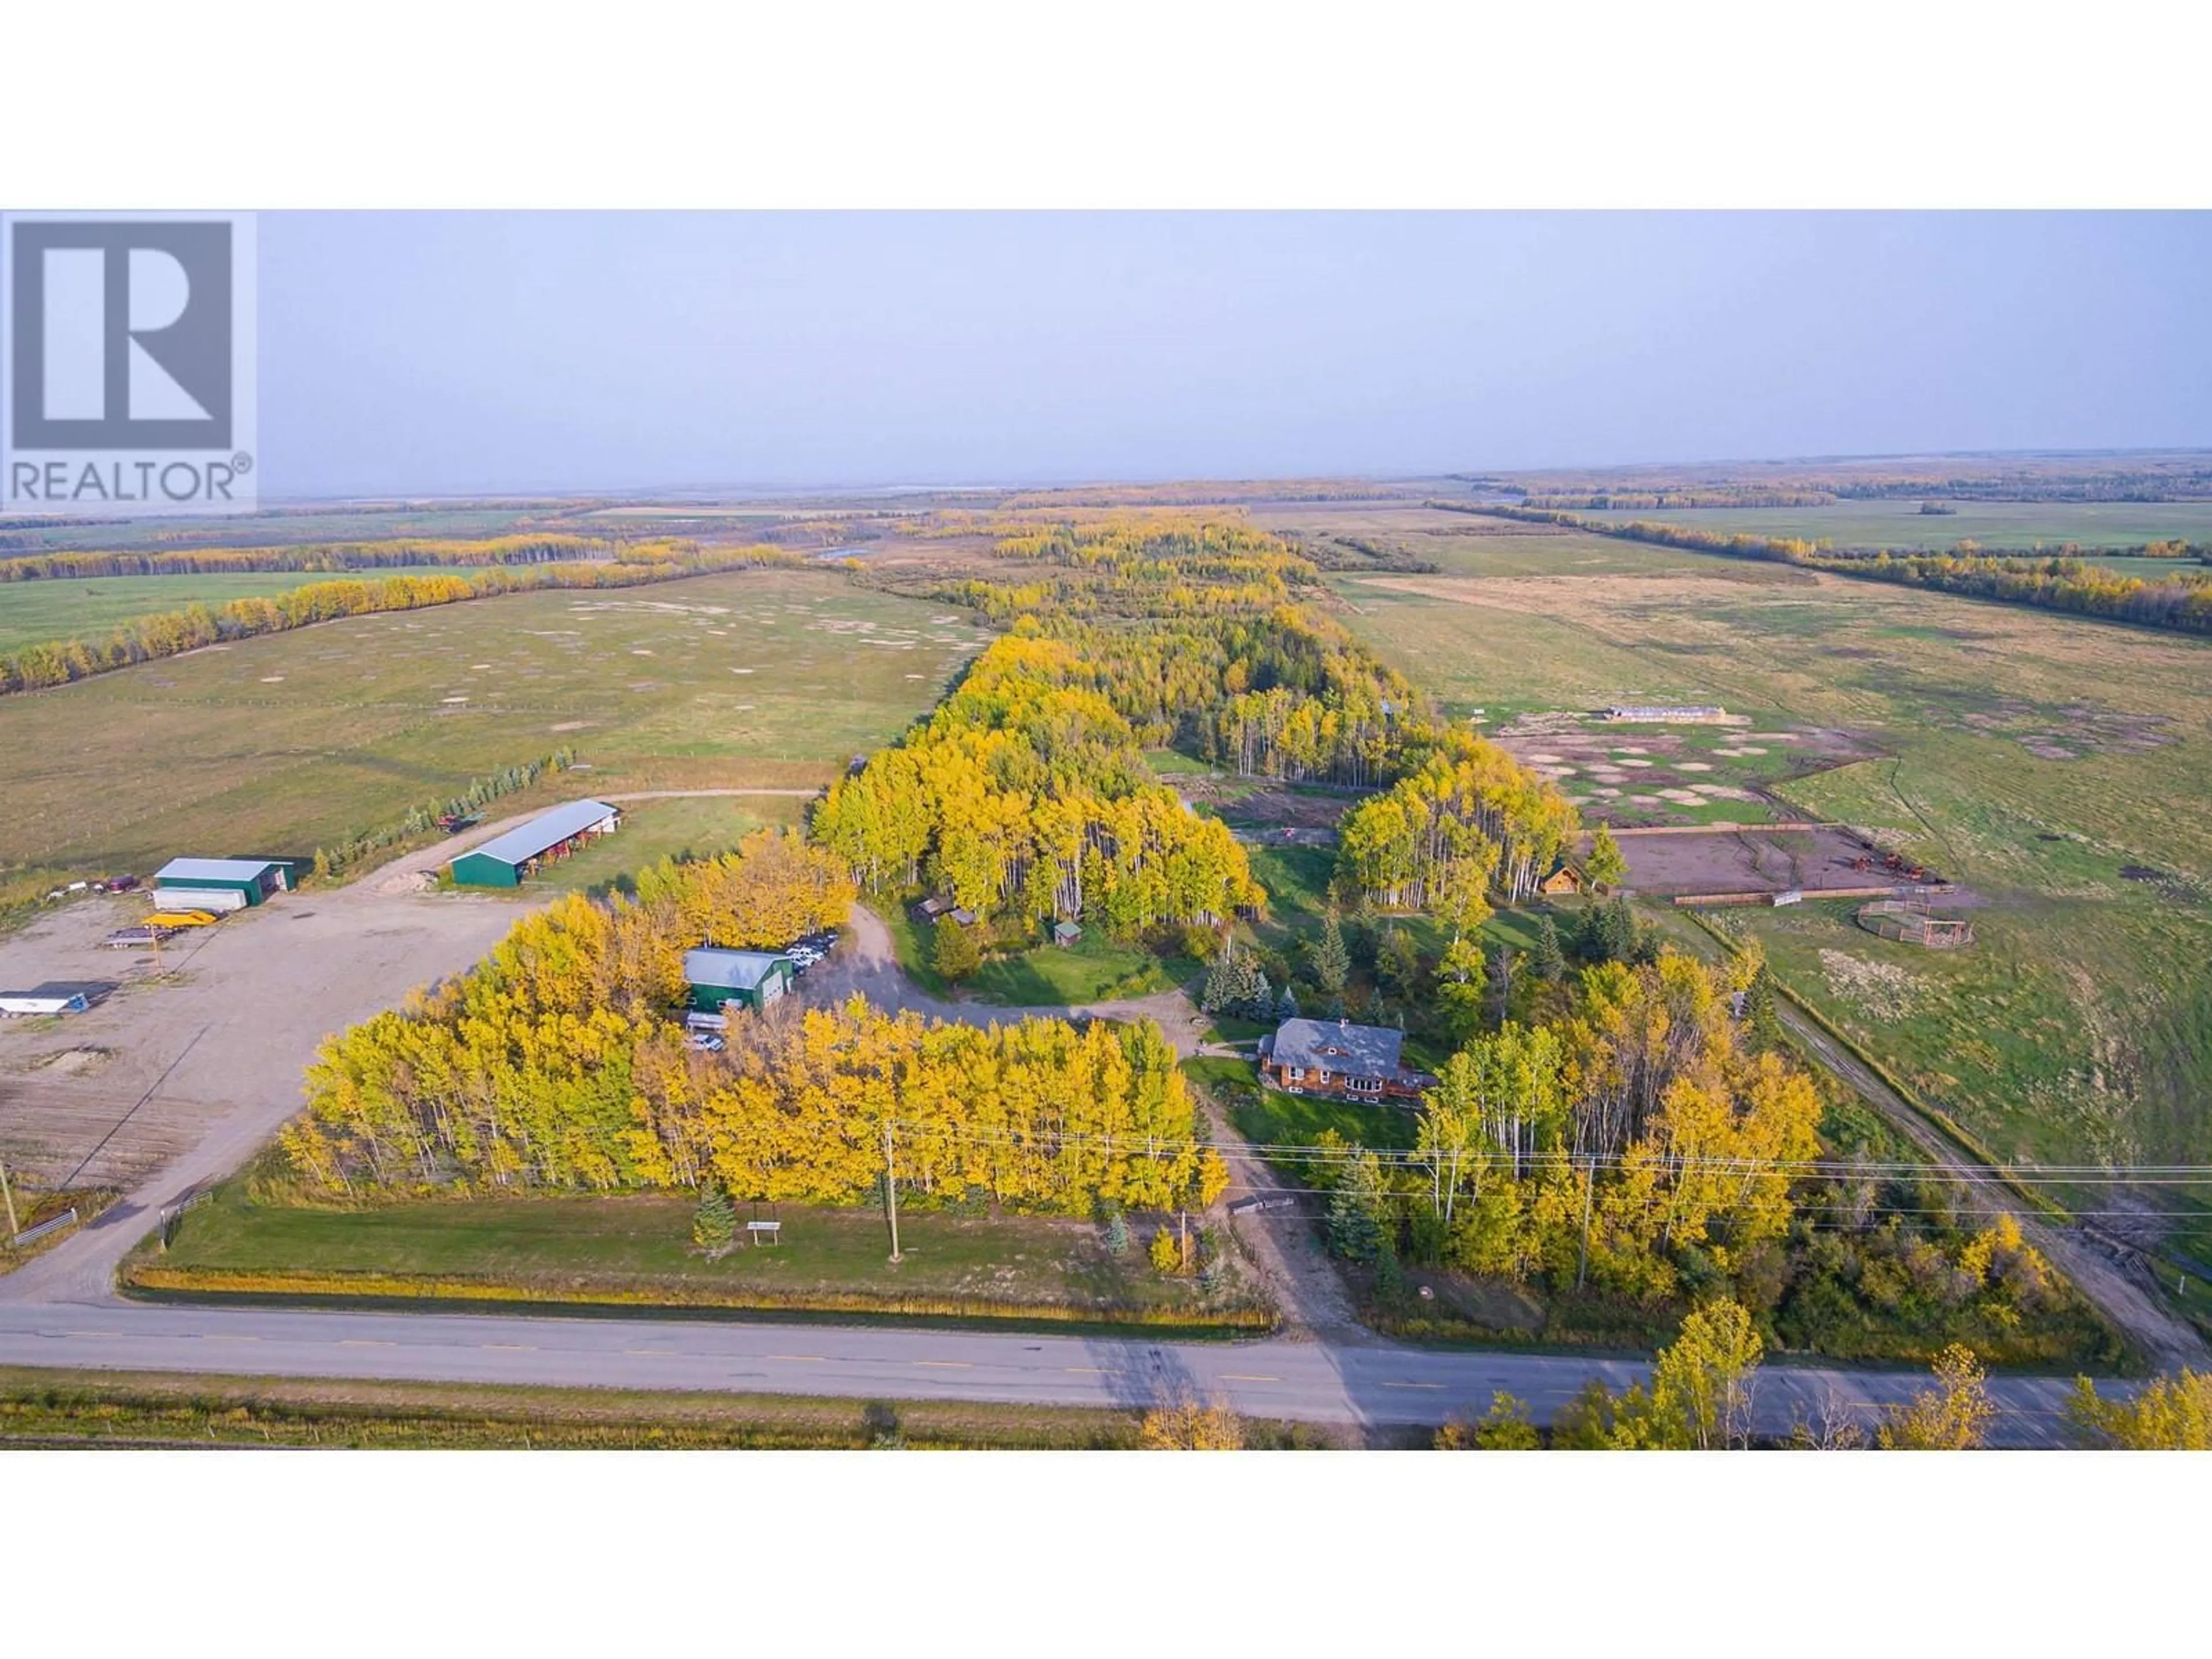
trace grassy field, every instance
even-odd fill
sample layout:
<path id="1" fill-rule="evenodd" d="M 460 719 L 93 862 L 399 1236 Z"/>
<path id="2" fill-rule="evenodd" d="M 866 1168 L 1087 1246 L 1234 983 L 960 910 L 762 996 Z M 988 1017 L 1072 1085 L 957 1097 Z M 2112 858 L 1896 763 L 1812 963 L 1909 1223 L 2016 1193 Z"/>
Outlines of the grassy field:
<path id="1" fill-rule="evenodd" d="M 1790 984 L 2007 1159 L 2212 1162 L 2212 830 L 2201 805 L 2212 793 L 2212 644 L 1770 567 L 1653 550 L 1662 564 L 1637 571 L 1527 573 L 1540 538 L 1493 555 L 1462 544 L 1464 576 L 1340 579 L 1347 623 L 1460 709 L 1577 708 L 1624 697 L 1721 702 L 1763 725 L 1846 732 L 1881 757 L 1781 785 L 1802 811 L 1858 824 L 1970 885 L 1979 945 L 1947 957 L 1879 939 L 1821 908 L 1742 913 Z M 2185 1248 L 2212 1249 L 2199 1215 Z"/>
<path id="2" fill-rule="evenodd" d="M 2027 550 L 2039 544 L 2052 550 L 2068 541 L 2089 548 L 2127 546 L 2178 538 L 2200 543 L 2212 540 L 2212 501 L 2166 502 L 1959 501 L 1954 514 L 1923 515 L 1916 501 L 1841 501 L 1825 506 L 1788 508 L 1730 508 L 1591 512 L 1583 516 L 1603 521 L 1655 520 L 1721 532 L 1827 539 L 1838 547 L 1882 547 L 1947 550 L 1968 538 L 1991 550 Z"/>
<path id="3" fill-rule="evenodd" d="M 859 588 L 832 571 L 760 570 L 697 578 L 631 592 L 545 592 L 344 621 L 203 651 L 37 694 L 0 698 L 0 751 L 9 755 L 9 811 L 0 822 L 0 889 L 27 870 L 54 875 L 147 868 L 177 853 L 307 853 L 504 768 L 568 744 L 592 765 L 498 804 L 507 812 L 588 790 L 821 785 L 928 708 L 987 637 L 963 615 Z"/>
<path id="4" fill-rule="evenodd" d="M 984 1001 L 1010 1006 L 1054 1006 L 1139 997 L 1174 988 L 1198 974 L 1200 964 L 1188 957 L 1163 957 L 1140 948 L 1114 944 L 1100 929 L 1091 928 L 1074 946 L 1045 944 L 991 958 L 956 988 L 933 969 L 928 939 L 906 908 L 886 906 L 881 909 L 900 965 L 925 990 L 940 996 L 958 991 Z"/>
<path id="5" fill-rule="evenodd" d="M 1258 1085 L 1251 1063 L 1238 1058 L 1196 1058 L 1182 1062 L 1184 1073 L 1227 1108 L 1238 1133 L 1258 1146 L 1291 1146 L 1314 1145 L 1323 1133 L 1333 1131 L 1345 1140 L 1375 1148 L 1409 1148 L 1415 1140 L 1416 1120 L 1414 1112 L 1380 1104 L 1289 1094 Z M 1302 1172 L 1295 1158 L 1278 1160 L 1287 1177 L 1298 1177 Z"/>
<path id="6" fill-rule="evenodd" d="M 1158 1275 L 1134 1247 L 1120 1257 L 1106 1249 L 1103 1229 L 1088 1222 L 1043 1217 L 960 1215 L 901 1206 L 902 1262 L 892 1265 L 881 1211 L 739 1206 L 739 1219 L 780 1219 L 780 1246 L 738 1249 L 711 1261 L 691 1243 L 692 1201 L 661 1195 L 416 1201 L 351 1211 L 253 1203 L 236 1184 L 186 1217 L 168 1249 L 137 1264 L 146 1283 L 168 1289 L 176 1277 L 204 1288 L 281 1292 L 289 1277 L 304 1295 L 405 1294 L 430 1282 L 507 1300 L 929 1314 L 1071 1318 L 1103 1324 L 1151 1316 L 1178 1323 L 1208 1322 L 1197 1280 Z"/>
<path id="7" fill-rule="evenodd" d="M 344 579 L 330 572 L 270 572 L 44 580 L 0 584 L 0 653 L 54 640 L 103 637 L 118 624 L 137 617 L 183 610 L 197 602 L 212 607 L 234 599 L 282 593 L 303 585 Z M 423 574 L 437 567 L 414 566 L 363 573 L 369 577 Z"/>

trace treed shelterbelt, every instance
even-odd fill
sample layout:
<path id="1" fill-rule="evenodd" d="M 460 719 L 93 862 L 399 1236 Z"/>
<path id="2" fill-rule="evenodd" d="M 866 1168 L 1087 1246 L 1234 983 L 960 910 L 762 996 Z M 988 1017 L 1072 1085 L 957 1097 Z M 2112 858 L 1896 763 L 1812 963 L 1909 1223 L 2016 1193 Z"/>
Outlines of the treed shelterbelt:
<path id="1" fill-rule="evenodd" d="M 331 1040 L 308 1073 L 309 1106 L 279 1143 L 292 1171 L 313 1189 L 629 1190 L 716 1187 L 735 1198 L 837 1204 L 868 1200 L 884 1174 L 885 1127 L 895 1131 L 902 1194 L 960 1200 L 979 1193 L 1007 1207 L 1082 1213 L 1101 1200 L 1145 1209 L 1212 1201 L 1227 1180 L 1219 1158 L 1197 1145 L 1194 1104 L 1170 1047 L 1156 1028 L 1035 1019 L 986 1030 L 878 1012 L 857 999 L 842 1007 L 732 1017 L 722 1054 L 690 1049 L 679 1024 L 683 951 L 702 936 L 752 947 L 846 920 L 854 890 L 835 856 L 780 832 L 761 831 L 730 857 L 645 872 L 636 897 L 602 905 L 574 895 L 521 921 L 486 961 L 461 979 Z"/>
<path id="2" fill-rule="evenodd" d="M 685 540 L 628 544 L 587 562 L 548 562 L 522 554 L 558 548 L 544 540 L 478 544 L 436 544 L 447 561 L 475 568 L 425 574 L 337 576 L 271 595 L 242 597 L 213 606 L 200 604 L 132 619 L 102 638 L 45 641 L 0 657 L 0 693 L 49 689 L 112 671 L 209 647 L 347 617 L 418 609 L 546 588 L 612 589 L 766 564 L 797 564 L 799 556 L 776 547 L 704 548 Z M 214 554 L 191 556 L 214 568 L 313 568 L 310 565 L 242 560 L 236 565 L 221 564 Z M 76 556 L 53 556 L 9 564 L 43 564 Z M 145 561 L 102 555 L 125 563 Z"/>
<path id="3" fill-rule="evenodd" d="M 978 913 L 1103 922 L 1121 934 L 1166 923 L 1219 923 L 1264 900 L 1227 829 L 1191 811 L 1150 772 L 1142 751 L 1170 745 L 1243 776 L 1363 792 L 1394 785 L 1383 807 L 1368 806 L 1371 854 L 1353 867 L 1370 902 L 1417 909 L 1493 885 L 1509 900 L 1524 896 L 1578 829 L 1575 812 L 1554 787 L 1492 744 L 1444 723 L 1415 688 L 1305 600 L 1320 592 L 1318 569 L 1279 538 L 1237 524 L 1119 518 L 1003 537 L 994 552 L 1024 572 L 1012 580 L 966 580 L 934 591 L 1013 625 L 933 715 L 833 789 L 815 828 L 875 891 L 932 885 Z"/>

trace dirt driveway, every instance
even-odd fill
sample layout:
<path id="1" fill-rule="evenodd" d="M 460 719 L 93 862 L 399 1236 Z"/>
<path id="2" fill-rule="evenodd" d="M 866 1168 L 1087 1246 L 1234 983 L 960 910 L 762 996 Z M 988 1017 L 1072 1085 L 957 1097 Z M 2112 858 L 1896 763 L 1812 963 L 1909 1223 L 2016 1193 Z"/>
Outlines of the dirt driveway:
<path id="1" fill-rule="evenodd" d="M 93 1226 L 0 1280 L 0 1300 L 101 1293 L 114 1264 L 150 1224 L 161 1204 L 237 1166 L 301 1107 L 303 1073 L 323 1037 L 403 1000 L 410 990 L 465 969 L 489 950 L 537 901 L 417 892 L 412 878 L 508 825 L 501 823 L 409 854 L 342 888 L 285 894 L 200 933 L 179 934 L 159 952 L 101 949 L 106 933 L 144 913 L 144 898 L 88 898 L 63 907 L 0 940 L 0 979 L 11 989 L 56 980 L 114 982 L 116 988 L 88 1013 L 63 1018 L 0 1021 L 0 1152 L 41 1185 L 120 1188 L 125 1199 Z"/>
<path id="2" fill-rule="evenodd" d="M 892 1011 L 912 1010 L 939 1019 L 981 1026 L 1012 1024 L 1027 1018 L 1152 1019 L 1183 1058 L 1200 1052 L 1204 1022 L 1188 997 L 1178 988 L 1139 998 L 1078 1005 L 1016 1007 L 976 1000 L 935 996 L 916 986 L 897 963 L 890 931 L 880 917 L 863 905 L 855 905 L 848 934 L 833 955 L 808 973 L 799 983 L 806 1001 L 817 1006 L 835 1006 L 857 992 L 878 1007 Z"/>

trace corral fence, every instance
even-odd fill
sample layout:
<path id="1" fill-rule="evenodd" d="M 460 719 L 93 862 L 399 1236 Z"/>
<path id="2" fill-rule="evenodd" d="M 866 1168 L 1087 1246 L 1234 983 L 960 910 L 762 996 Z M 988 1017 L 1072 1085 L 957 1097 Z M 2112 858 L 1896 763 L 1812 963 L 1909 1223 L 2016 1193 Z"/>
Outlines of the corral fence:
<path id="1" fill-rule="evenodd" d="M 1681 895 L 1674 896 L 1670 902 L 1677 907 L 1782 906 L 1808 901 L 1873 899 L 1907 902 L 1906 895 L 1948 893 L 1956 890 L 1952 884 L 1942 884 L 1930 886 L 1909 886 L 1896 884 L 1826 889 L 1814 888 Z"/>
<path id="2" fill-rule="evenodd" d="M 1974 942 L 1971 922 L 1965 917 L 1938 914 L 1918 900 L 1905 899 L 1878 902 L 1863 906 L 1854 915 L 1859 926 L 1885 939 L 1936 949 L 1959 948 Z"/>

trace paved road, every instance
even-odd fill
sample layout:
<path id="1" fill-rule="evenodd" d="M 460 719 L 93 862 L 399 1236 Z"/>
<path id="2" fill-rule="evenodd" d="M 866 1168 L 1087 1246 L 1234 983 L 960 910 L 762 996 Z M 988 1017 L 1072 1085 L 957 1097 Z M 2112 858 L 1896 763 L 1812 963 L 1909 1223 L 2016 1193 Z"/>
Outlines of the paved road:
<path id="1" fill-rule="evenodd" d="M 1497 1389 L 1514 1392 L 1543 1420 L 1595 1376 L 1618 1388 L 1646 1374 L 1642 1363 L 1572 1356 L 1416 1351 L 1376 1343 L 1161 1343 L 1031 1335 L 692 1321 L 524 1317 L 155 1306 L 108 1303 L 0 1307 L 0 1363 L 36 1366 L 310 1377 L 781 1393 L 875 1399 L 943 1399 L 1128 1408 L 1184 1394 L 1225 1401 L 1247 1416 L 1384 1427 L 1481 1413 Z M 1753 1414 L 1761 1432 L 1785 1435 L 1798 1420 L 1862 1420 L 1923 1386 L 1923 1375 L 1767 1367 L 1758 1378 Z M 2017 1447 L 2057 1444 L 2064 1382 L 2007 1376 L 1991 1383 L 2004 1409 L 1993 1439 Z"/>

